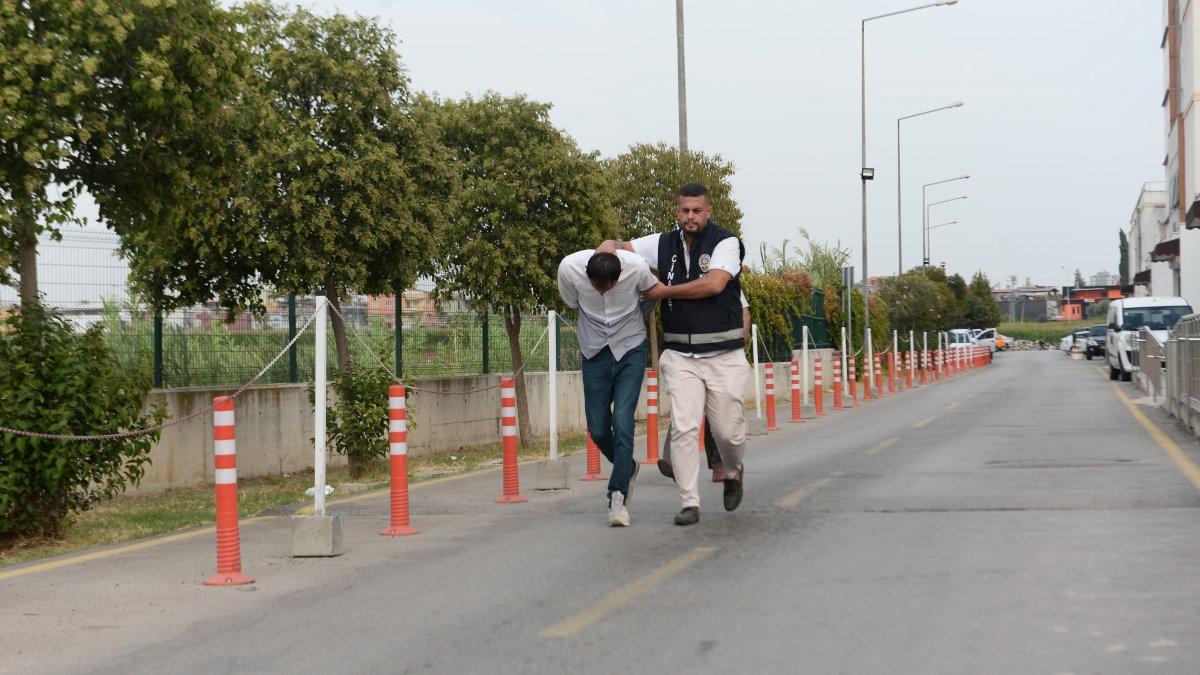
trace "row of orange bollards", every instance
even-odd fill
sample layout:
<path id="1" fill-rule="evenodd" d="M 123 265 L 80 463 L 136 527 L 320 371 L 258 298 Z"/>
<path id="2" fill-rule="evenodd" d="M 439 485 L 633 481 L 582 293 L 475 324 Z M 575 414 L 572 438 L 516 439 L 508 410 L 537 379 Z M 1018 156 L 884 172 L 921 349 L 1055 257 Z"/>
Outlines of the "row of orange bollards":
<path id="1" fill-rule="evenodd" d="M 213 434 L 216 514 L 217 575 L 204 580 L 205 585 L 228 586 L 252 583 L 254 579 L 242 573 L 238 513 L 234 400 L 226 395 L 214 398 Z M 419 533 L 411 526 L 407 458 L 407 413 L 405 387 L 390 386 L 388 428 L 390 475 L 390 523 L 381 536 L 405 536 Z M 915 357 L 912 351 L 890 354 L 888 360 L 888 393 L 898 392 L 897 370 L 904 370 L 904 388 L 912 389 L 916 383 L 915 371 L 920 371 L 919 384 L 950 377 L 991 363 L 991 353 L 987 348 L 921 350 Z M 516 390 L 514 377 L 501 377 L 502 493 L 496 503 L 518 503 L 527 501 L 520 493 L 518 467 Z M 647 445 L 645 465 L 658 461 L 659 386 L 657 370 L 647 370 Z M 764 363 L 768 430 L 777 430 L 775 404 L 774 363 Z M 792 422 L 802 422 L 801 403 L 802 385 L 798 360 L 793 358 L 791 365 Z M 588 434 L 586 457 L 587 473 L 581 480 L 603 480 L 599 450 Z M 818 416 L 824 416 L 822 361 L 815 358 L 813 390 L 813 411 Z M 836 352 L 833 361 L 833 411 L 843 410 L 842 361 Z M 881 354 L 875 354 L 873 365 L 876 398 L 883 398 L 884 390 Z M 849 360 L 849 374 L 851 400 L 858 402 L 857 377 L 855 360 Z M 862 401 L 872 400 L 871 382 L 863 381 Z M 704 451 L 702 426 L 699 443 L 700 451 Z"/>

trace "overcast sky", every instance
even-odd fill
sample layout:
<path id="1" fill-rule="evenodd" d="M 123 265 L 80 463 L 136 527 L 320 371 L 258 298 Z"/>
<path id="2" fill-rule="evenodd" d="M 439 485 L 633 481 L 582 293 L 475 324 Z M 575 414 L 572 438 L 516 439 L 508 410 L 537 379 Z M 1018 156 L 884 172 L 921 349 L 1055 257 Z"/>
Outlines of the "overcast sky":
<path id="1" fill-rule="evenodd" d="M 1041 284 L 1068 285 L 1072 270 L 1117 272 L 1117 231 L 1127 224 L 1143 181 L 1163 181 L 1161 3 L 1153 0 L 961 0 L 956 6 L 932 8 L 868 23 L 868 162 L 878 178 L 869 185 L 870 273 L 894 274 L 897 268 L 896 177 L 896 118 L 962 100 L 966 106 L 904 122 L 904 267 L 920 263 L 921 184 L 969 173 L 972 179 L 930 188 L 930 202 L 964 194 L 969 198 L 933 208 L 931 223 L 959 222 L 933 231 L 933 259 L 966 276 L 980 269 L 998 286 L 1011 274 Z M 690 148 L 720 154 L 735 162 L 734 193 L 745 215 L 743 230 L 754 261 L 762 241 L 776 247 L 804 226 L 816 239 L 849 247 L 861 275 L 861 231 L 859 185 L 859 21 L 865 17 L 919 5 L 922 0 L 814 0 L 730 2 L 685 0 Z M 553 104 L 552 119 L 583 147 L 611 157 L 636 142 L 678 142 L 674 3 L 670 0 L 310 0 L 303 5 L 321 13 L 340 12 L 380 17 L 399 36 L 401 56 L 415 88 L 452 97 L 486 92 L 521 93 Z M 67 284 L 45 291 L 73 302 L 96 293 Z M 0 302 L 15 297 L 15 289 L 3 288 Z"/>
<path id="2" fill-rule="evenodd" d="M 869 187 L 870 272 L 891 275 L 897 268 L 896 175 L 896 118 L 959 100 L 966 106 L 904 122 L 904 267 L 920 262 L 921 184 L 969 172 L 971 180 L 930 188 L 931 201 L 966 194 L 969 199 L 933 208 L 932 224 L 955 220 L 960 223 L 933 231 L 933 258 L 964 275 L 982 269 L 996 284 L 1011 274 L 1056 286 L 1070 282 L 1064 270 L 1117 271 L 1117 230 L 1127 224 L 1142 182 L 1163 180 L 1161 2 L 1146 0 L 963 0 L 952 7 L 936 7 L 867 24 L 868 162 L 878 177 Z M 858 29 L 861 18 L 922 4 L 920 0 L 686 1 L 688 115 L 690 148 L 724 155 L 737 165 L 734 186 L 749 250 L 798 238 L 797 228 L 854 249 L 855 264 L 861 267 Z M 535 1 L 429 0 L 320 0 L 302 3 L 313 10 L 378 16 L 397 32 L 403 60 L 416 88 L 452 97 L 485 92 L 522 93 L 554 104 L 553 120 L 584 148 L 613 156 L 634 142 L 677 142 L 675 20 L 672 0 Z"/>

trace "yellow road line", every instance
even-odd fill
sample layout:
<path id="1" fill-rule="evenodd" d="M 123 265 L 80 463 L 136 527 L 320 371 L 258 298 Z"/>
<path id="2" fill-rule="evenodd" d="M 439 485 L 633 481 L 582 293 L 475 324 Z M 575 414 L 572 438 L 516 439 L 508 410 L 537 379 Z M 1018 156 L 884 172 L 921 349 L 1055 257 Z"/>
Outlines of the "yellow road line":
<path id="1" fill-rule="evenodd" d="M 937 419 L 937 415 L 933 415 L 922 420 L 913 425 L 913 428 L 918 429 L 923 427 L 927 425 Z"/>
<path id="2" fill-rule="evenodd" d="M 892 438 L 885 440 L 865 452 L 868 455 L 873 455 L 887 448 L 896 443 L 899 439 L 893 436 Z"/>
<path id="3" fill-rule="evenodd" d="M 166 544 L 215 533 L 215 525 L 172 534 L 73 556 L 56 559 L 15 569 L 0 571 L 0 581 L 35 573 L 42 572 L 146 549 Z M 271 516 L 260 516 L 241 520 L 238 527 L 241 527 L 268 519 Z"/>
<path id="4" fill-rule="evenodd" d="M 944 410 L 948 411 L 953 409 L 957 407 L 959 404 L 958 400 L 944 407 Z"/>
<path id="5" fill-rule="evenodd" d="M 1127 395 L 1119 388 L 1115 382 L 1109 382 L 1114 391 L 1131 414 L 1158 445 L 1176 464 L 1182 472 L 1199 491 L 1200 489 L 1200 467 L 1190 460 L 1179 446 L 1175 443 L 1129 399 Z"/>
<path id="6" fill-rule="evenodd" d="M 693 565 L 716 551 L 718 547 L 697 547 L 662 566 L 643 577 L 612 592 L 591 607 L 563 621 L 546 628 L 539 632 L 539 636 L 549 638 L 573 636 L 597 621 L 613 613 L 647 591 L 674 575 Z"/>
<path id="7" fill-rule="evenodd" d="M 827 477 L 818 480 L 806 486 L 801 488 L 782 498 L 774 502 L 775 506 L 782 508 L 789 508 L 794 506 L 824 486 L 830 483 L 832 479 Z"/>

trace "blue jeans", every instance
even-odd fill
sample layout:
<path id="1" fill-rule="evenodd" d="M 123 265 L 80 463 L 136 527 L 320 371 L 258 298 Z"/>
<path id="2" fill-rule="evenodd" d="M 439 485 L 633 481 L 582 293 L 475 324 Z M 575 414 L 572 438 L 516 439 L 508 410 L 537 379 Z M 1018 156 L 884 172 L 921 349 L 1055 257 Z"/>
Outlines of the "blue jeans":
<path id="1" fill-rule="evenodd" d="M 593 358 L 581 360 L 585 399 L 585 412 L 588 430 L 602 454 L 613 464 L 608 487 L 608 497 L 616 490 L 628 496 L 629 482 L 636 467 L 633 457 L 634 416 L 647 364 L 647 344 L 644 340 L 639 346 L 629 351 L 618 361 L 607 346 Z"/>

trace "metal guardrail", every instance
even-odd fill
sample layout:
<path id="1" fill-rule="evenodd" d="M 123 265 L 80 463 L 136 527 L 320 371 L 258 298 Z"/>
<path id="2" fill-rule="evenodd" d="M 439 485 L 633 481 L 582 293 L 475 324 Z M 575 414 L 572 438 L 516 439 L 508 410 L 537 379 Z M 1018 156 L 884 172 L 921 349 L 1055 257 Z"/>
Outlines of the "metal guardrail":
<path id="1" fill-rule="evenodd" d="M 1163 376 L 1165 387 L 1165 404 L 1171 414 L 1183 421 L 1191 428 L 1196 428 L 1196 423 L 1200 418 L 1200 314 L 1194 314 L 1183 317 L 1170 333 L 1165 348 L 1165 372 Z"/>
<path id="2" fill-rule="evenodd" d="M 1141 328 L 1138 333 L 1132 340 L 1131 363 L 1142 386 L 1151 396 L 1152 400 L 1157 401 L 1166 394 L 1164 390 L 1167 354 L 1167 345 L 1161 343 L 1155 335 L 1147 328 Z"/>

